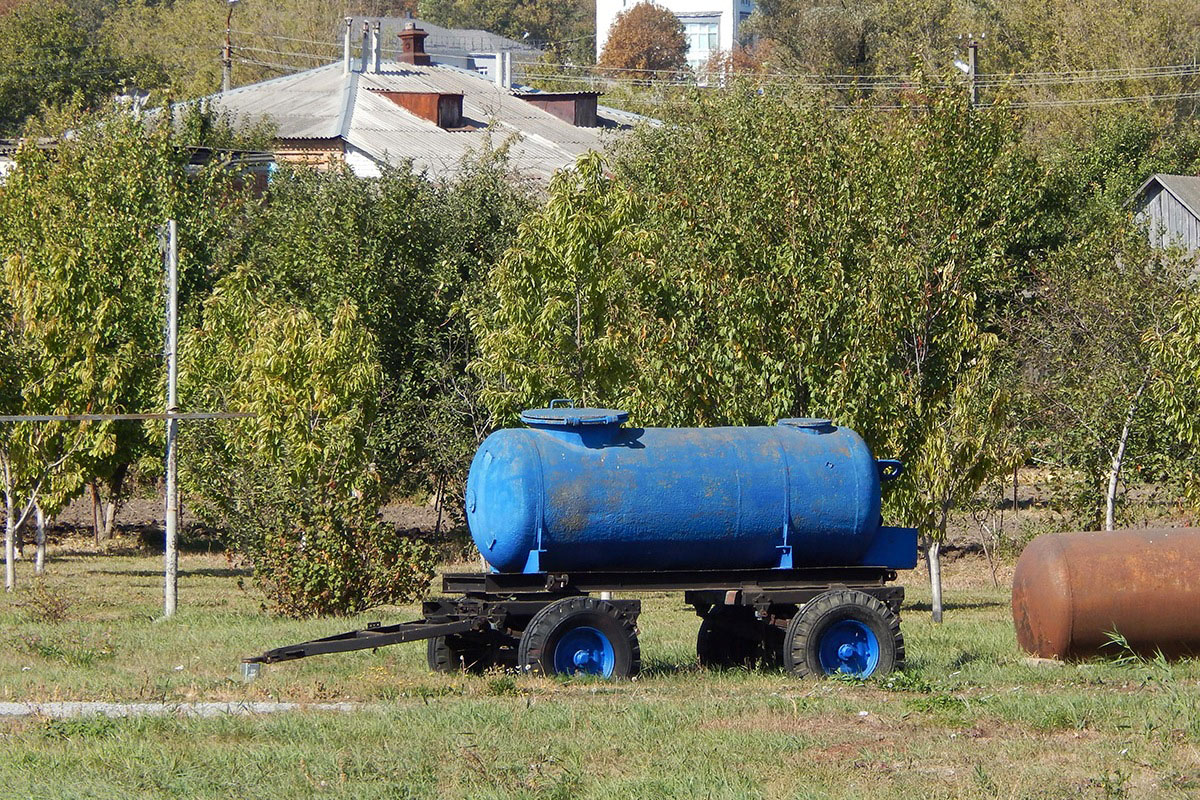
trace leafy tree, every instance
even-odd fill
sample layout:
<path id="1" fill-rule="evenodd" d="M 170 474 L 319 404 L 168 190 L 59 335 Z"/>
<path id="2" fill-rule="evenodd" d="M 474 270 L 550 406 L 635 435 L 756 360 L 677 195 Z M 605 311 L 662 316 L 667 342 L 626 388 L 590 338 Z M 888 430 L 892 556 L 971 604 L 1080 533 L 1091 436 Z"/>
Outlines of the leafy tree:
<path id="1" fill-rule="evenodd" d="M 628 408 L 640 424 L 763 424 L 784 416 L 827 416 L 861 431 L 877 453 L 902 458 L 910 467 L 887 496 L 890 517 L 921 528 L 935 577 L 949 513 L 991 475 L 1011 467 L 1014 445 L 1006 436 L 1008 371 L 997 338 L 1001 319 L 1028 272 L 1031 254 L 1051 235 L 1041 216 L 1043 174 L 1021 150 L 1018 121 L 1005 109 L 972 111 L 958 92 L 929 93 L 925 113 L 883 118 L 868 110 L 849 114 L 791 99 L 735 91 L 705 100 L 675 125 L 643 131 L 617 153 L 611 178 L 586 161 L 577 175 L 558 178 L 545 211 L 531 218 L 489 283 L 494 306 L 477 314 L 481 356 L 475 367 L 488 386 L 485 400 L 501 415 L 552 396 L 583 395 L 586 402 Z"/>
<path id="2" fill-rule="evenodd" d="M 1055 202 L 1070 212 L 1063 218 L 1060 243 L 1039 260 L 1008 335 L 1027 395 L 1023 434 L 1037 457 L 1061 468 L 1058 487 L 1083 526 L 1113 528 L 1124 475 L 1130 472 L 1169 483 L 1181 458 L 1178 439 L 1162 426 L 1162 382 L 1172 380 L 1172 370 L 1160 360 L 1162 343 L 1169 335 L 1180 298 L 1186 294 L 1188 266 L 1174 254 L 1152 249 L 1145 232 L 1132 222 L 1125 202 L 1147 176 L 1156 172 L 1188 172 L 1197 162 L 1200 143 L 1192 126 L 1166 126 L 1142 115 L 1117 111 L 1096 116 L 1088 139 L 1064 144 L 1053 156 Z M 1083 476 L 1080 489 L 1070 477 Z"/>
<path id="3" fill-rule="evenodd" d="M 93 104 L 114 92 L 134 75 L 134 67 L 116 56 L 110 47 L 89 28 L 84 18 L 67 3 L 56 0 L 47 3 L 23 2 L 0 18 L 0 135 L 11 135 L 17 132 L 24 120 L 45 105 L 59 105 L 78 97 L 84 103 Z"/>
<path id="4" fill-rule="evenodd" d="M 225 425 L 193 426 L 185 432 L 190 456 L 185 463 L 187 480 L 204 518 L 224 531 L 235 551 L 253 565 L 255 576 L 276 611 L 292 616 L 358 612 L 368 607 L 419 595 L 431 577 L 429 555 L 419 544 L 396 536 L 378 517 L 381 484 L 366 443 L 376 418 L 381 374 L 372 342 L 349 300 L 339 303 L 327 325 L 311 312 L 265 302 L 256 292 L 258 280 L 244 267 L 224 279 L 206 306 L 203 325 L 185 338 L 183 383 L 191 403 L 251 412 L 254 418 Z"/>
<path id="5" fill-rule="evenodd" d="M 616 72 L 625 77 L 639 77 L 647 80 L 661 78 L 663 74 L 685 70 L 688 47 L 681 22 L 671 11 L 644 0 L 617 15 L 609 31 L 608 37 L 598 63 L 600 67 Z"/>
<path id="6" fill-rule="evenodd" d="M 405 169 L 388 170 L 380 179 L 364 181 L 347 172 L 280 170 L 273 184 L 271 203 L 263 207 L 246 231 L 244 259 L 266 275 L 262 289 L 282 301 L 309 310 L 327 322 L 343 299 L 353 300 L 376 345 L 382 368 L 381 417 L 373 432 L 373 445 L 379 452 L 385 483 L 410 490 L 433 489 L 447 481 L 447 453 L 456 452 L 454 475 L 462 468 L 462 448 L 474 444 L 489 426 L 472 410 L 474 391 L 461 384 L 475 344 L 455 306 L 507 244 L 526 205 L 523 193 L 509 185 L 502 163 L 484 158 L 466 166 L 459 180 L 436 185 Z"/>
<path id="7" fill-rule="evenodd" d="M 549 397 L 570 396 L 586 404 L 597 404 L 620 393 L 634 378 L 633 343 L 629 338 L 636 314 L 627 304 L 633 294 L 624 256 L 634 247 L 636 225 L 642 218 L 632 192 L 607 178 L 599 154 L 582 156 L 575 169 L 558 173 L 552 181 L 549 200 L 543 208 L 522 223 L 511 247 L 490 274 L 486 303 L 475 307 L 474 324 L 483 356 L 472 365 L 483 381 L 482 400 L 503 419 L 513 419 L 522 408 L 543 404 Z"/>
<path id="8" fill-rule="evenodd" d="M 1163 412 L 1159 421 L 1185 444 L 1189 458 L 1183 459 L 1186 496 L 1195 517 L 1200 505 L 1200 470 L 1196 466 L 1196 454 L 1200 452 L 1200 294 L 1193 285 L 1183 292 L 1176 303 L 1167 330 L 1154 332 L 1155 356 L 1161 368 L 1162 379 L 1155 383 L 1155 399 Z"/>
<path id="9" fill-rule="evenodd" d="M 434 24 L 449 28 L 485 30 L 534 45 L 579 63 L 590 63 L 594 55 L 594 4 L 580 0 L 520 0 L 516 3 L 505 0 L 420 0 L 418 12 L 420 17 Z"/>
<path id="10" fill-rule="evenodd" d="M 125 58 L 141 63 L 161 64 L 165 72 L 159 82 L 142 88 L 161 89 L 166 97 L 192 99 L 220 91 L 222 71 L 221 54 L 224 45 L 227 4 L 213 0 L 176 0 L 167 4 L 156 0 L 124 0 L 104 19 L 103 32 Z M 345 15 L 378 16 L 404 4 L 362 0 L 347 3 L 340 0 L 289 0 L 284 3 L 240 3 L 232 16 L 234 50 L 233 85 L 243 85 L 341 60 L 342 54 L 342 26 Z"/>
<path id="11" fill-rule="evenodd" d="M 189 177 L 188 157 L 166 124 L 147 124 L 125 114 L 90 116 L 74 136 L 45 151 L 31 145 L 23 147 L 0 195 L 0 252 L 5 260 L 4 286 L 28 367 L 19 385 L 23 404 L 42 413 L 110 413 L 150 411 L 161 407 L 162 289 L 163 269 L 157 230 L 167 218 L 177 218 L 181 232 L 181 292 L 184 308 L 212 282 L 209 270 L 216 244 L 224 239 L 243 198 L 233 187 L 234 177 L 218 163 Z M 76 492 L 88 484 L 107 510 L 96 532 L 98 540 L 111 530 L 111 521 L 122 498 L 128 466 L 148 450 L 148 428 L 137 422 L 88 423 L 68 468 Z"/>
<path id="12" fill-rule="evenodd" d="M 1042 451 L 1056 463 L 1082 471 L 1087 492 L 1080 505 L 1088 511 L 1083 523 L 1111 530 L 1115 527 L 1118 493 L 1126 462 L 1145 463 L 1154 455 L 1153 427 L 1161 412 L 1151 401 L 1165 375 L 1159 342 L 1171 332 L 1188 269 L 1167 254 L 1152 252 L 1143 231 L 1115 219 L 1111 228 L 1102 228 L 1054 253 L 1034 287 L 1038 295 L 1023 329 L 1022 351 L 1030 367 L 1032 398 L 1041 415 Z"/>
<path id="13" fill-rule="evenodd" d="M 746 34 L 772 45 L 773 65 L 782 71 L 851 75 L 904 75 L 915 63 L 930 74 L 940 74 L 967 56 L 967 36 L 972 35 L 982 40 L 980 70 L 985 77 L 1010 73 L 1055 73 L 1063 78 L 1024 76 L 1005 89 L 984 88 L 985 102 L 1016 94 L 1023 101 L 1162 95 L 1165 99 L 1139 109 L 1142 115 L 1174 120 L 1189 117 L 1196 108 L 1197 76 L 1173 70 L 1127 73 L 1129 69 L 1192 63 L 1200 19 L 1194 4 L 1157 0 L 1129 3 L 1118 0 L 1020 0 L 1002 3 L 981 3 L 968 0 L 863 0 L 848 4 L 825 0 L 761 0 L 744 29 Z M 1090 129 L 1092 106 L 1057 106 L 1028 112 L 1038 122 L 1026 132 L 1033 139 L 1067 141 L 1085 137 Z M 851 88 L 812 87 L 812 91 L 848 99 L 879 92 L 892 104 L 896 87 L 843 79 Z M 1110 70 L 1109 76 L 1078 81 L 1064 74 L 1074 70 Z"/>

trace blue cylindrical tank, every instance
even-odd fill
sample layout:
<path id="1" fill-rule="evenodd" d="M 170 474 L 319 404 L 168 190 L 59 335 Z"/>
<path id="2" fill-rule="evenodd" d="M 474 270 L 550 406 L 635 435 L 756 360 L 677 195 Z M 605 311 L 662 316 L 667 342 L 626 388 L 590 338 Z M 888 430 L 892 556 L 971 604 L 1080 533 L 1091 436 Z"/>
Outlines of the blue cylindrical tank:
<path id="1" fill-rule="evenodd" d="M 481 444 L 470 468 L 465 499 L 468 524 L 482 556 L 500 572 L 779 568 L 821 566 L 871 566 L 910 569 L 916 561 L 915 529 L 883 527 L 880 512 L 880 481 L 899 473 L 898 462 L 876 461 L 863 440 L 854 432 L 822 420 L 782 420 L 774 427 L 671 428 L 625 428 L 626 411 L 551 407 L 522 413 L 527 428 L 496 431 Z"/>

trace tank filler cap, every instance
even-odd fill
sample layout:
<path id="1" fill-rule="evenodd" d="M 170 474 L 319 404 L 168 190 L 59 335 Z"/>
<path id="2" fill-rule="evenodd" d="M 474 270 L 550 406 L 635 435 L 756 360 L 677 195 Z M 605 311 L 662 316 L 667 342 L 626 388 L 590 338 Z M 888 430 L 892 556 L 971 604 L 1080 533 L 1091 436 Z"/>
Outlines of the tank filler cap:
<path id="1" fill-rule="evenodd" d="M 834 431 L 835 427 L 830 419 L 818 418 L 786 418 L 780 419 L 777 423 L 778 426 L 785 426 L 803 430 L 809 433 L 826 433 Z"/>
<path id="2" fill-rule="evenodd" d="M 528 425 L 566 427 L 618 425 L 627 421 L 629 417 L 628 412 L 622 410 L 566 407 L 552 405 L 552 407 L 543 409 L 531 409 L 521 412 L 520 419 Z"/>

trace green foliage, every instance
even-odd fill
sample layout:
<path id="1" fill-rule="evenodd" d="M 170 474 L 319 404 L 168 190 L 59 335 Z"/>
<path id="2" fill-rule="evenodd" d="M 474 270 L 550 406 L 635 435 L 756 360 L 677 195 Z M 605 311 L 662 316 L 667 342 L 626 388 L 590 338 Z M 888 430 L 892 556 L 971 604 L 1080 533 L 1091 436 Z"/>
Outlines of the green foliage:
<path id="1" fill-rule="evenodd" d="M 0 135 L 12 135 L 18 132 L 25 119 L 44 106 L 55 106 L 74 100 L 87 104 L 95 104 L 131 81 L 138 71 L 133 64 L 118 57 L 105 39 L 97 34 L 92 23 L 75 10 L 70 3 L 55 0 L 51 2 L 24 2 L 0 18 Z"/>
<path id="2" fill-rule="evenodd" d="M 1115 0 L 1016 0 L 1004 3 L 979 3 L 960 0 L 860 0 L 854 3 L 832 4 L 815 0 L 761 0 L 748 30 L 770 41 L 786 63 L 819 72 L 895 73 L 909 70 L 915 56 L 924 67 L 940 71 L 965 54 L 965 35 L 977 36 L 983 44 L 983 72 L 993 73 L 1134 67 L 1156 64 L 1176 64 L 1190 61 L 1200 18 L 1192 7 L 1167 0 L 1143 0 L 1134 4 Z M 1125 88 L 1137 88 L 1132 81 Z"/>
<path id="3" fill-rule="evenodd" d="M 474 324 L 482 356 L 472 366 L 483 382 L 481 398 L 502 420 L 512 420 L 522 408 L 542 405 L 551 397 L 571 397 L 586 405 L 603 405 L 606 398 L 616 398 L 635 378 L 637 344 L 631 337 L 637 314 L 628 304 L 636 298 L 625 256 L 646 236 L 633 230 L 644 219 L 631 191 L 607 177 L 599 155 L 582 157 L 574 170 L 562 172 L 553 179 L 547 204 L 521 224 L 511 247 L 488 277 L 489 285 L 474 313 Z"/>
<path id="4" fill-rule="evenodd" d="M 168 217 L 180 221 L 181 293 L 184 305 L 209 285 L 213 253 L 243 198 L 232 187 L 232 177 L 218 166 L 188 177 L 187 155 L 166 125 L 148 125 L 124 114 L 89 116 L 76 135 L 47 150 L 28 145 L 22 149 L 0 195 L 0 252 L 5 260 L 4 285 L 12 313 L 10 335 L 18 335 L 22 375 L 11 388 L 19 395 L 19 413 L 144 412 L 162 407 L 163 265 L 158 230 Z M 58 424 L 43 427 L 71 437 L 72 444 L 43 442 L 43 462 L 53 462 L 69 448 L 75 453 L 46 508 L 51 514 L 88 480 L 109 477 L 119 467 L 137 460 L 149 444 L 145 425 L 129 422 L 102 422 L 68 427 Z"/>
<path id="5" fill-rule="evenodd" d="M 884 118 L 867 111 L 846 114 L 796 100 L 733 91 L 702 102 L 679 125 L 645 130 L 619 152 L 610 179 L 597 162 L 584 160 L 574 175 L 559 176 L 545 209 L 523 225 L 516 243 L 490 277 L 489 305 L 475 317 L 482 355 L 474 367 L 486 383 L 485 400 L 502 418 L 555 396 L 575 396 L 589 404 L 628 408 L 638 424 L 696 425 L 763 424 L 784 416 L 829 416 L 862 432 L 878 454 L 904 459 L 910 469 L 891 491 L 892 517 L 941 537 L 949 508 L 971 496 L 988 474 L 1008 467 L 1015 444 L 1005 439 L 1007 374 L 997 340 L 1000 317 L 1028 270 L 1029 254 L 1045 237 L 1038 211 L 1044 181 L 1035 163 L 1020 151 L 1018 121 L 1006 110 L 970 111 L 963 97 L 948 91 L 927 96 L 928 112 Z"/>
<path id="6" fill-rule="evenodd" d="M 500 152 L 466 163 L 456 180 L 436 185 L 405 169 L 389 170 L 377 180 L 362 180 L 349 173 L 281 170 L 273 182 L 271 202 L 261 209 L 247 229 L 243 257 L 261 278 L 260 293 L 308 310 L 327 322 L 344 297 L 357 304 L 382 366 L 380 418 L 371 435 L 385 484 L 414 492 L 449 486 L 451 497 L 457 497 L 475 445 L 492 427 L 488 412 L 478 402 L 475 380 L 464 368 L 476 351 L 461 304 L 465 296 L 481 291 L 481 277 L 507 245 L 530 202 L 528 195 L 510 181 Z"/>
<path id="7" fill-rule="evenodd" d="M 594 4 L 580 0 L 483 0 L 419 0 L 417 16 L 434 24 L 449 28 L 484 30 L 529 43 L 581 63 L 590 63 L 594 56 Z"/>
<path id="8" fill-rule="evenodd" d="M 350 301 L 341 301 L 328 324 L 306 311 L 264 301 L 252 271 L 242 268 L 222 281 L 206 306 L 204 326 L 186 336 L 183 380 L 189 400 L 210 407 L 237 409 L 255 415 L 249 420 L 186 429 L 186 479 L 204 518 L 224 529 L 232 547 L 250 563 L 273 608 L 290 617 L 351 612 L 420 594 L 429 580 L 429 553 L 417 544 L 399 538 L 378 519 L 380 484 L 367 447 L 368 433 L 375 420 L 381 376 L 372 343 Z"/>
<path id="9" fill-rule="evenodd" d="M 1184 461 L 1184 478 L 1188 503 L 1193 511 L 1200 508 L 1200 473 L 1193 454 L 1200 452 L 1200 294 L 1192 283 L 1191 290 L 1180 295 L 1172 308 L 1168 324 L 1164 329 L 1148 332 L 1148 338 L 1160 368 L 1160 379 L 1155 385 L 1155 399 L 1163 414 L 1157 421 L 1186 444 L 1192 457 Z"/>
<path id="10" fill-rule="evenodd" d="M 475 444 L 492 428 L 465 366 L 476 350 L 460 306 L 465 295 L 479 290 L 479 275 L 505 246 L 529 200 L 509 183 L 499 155 L 466 164 L 455 182 L 434 184 L 406 169 L 388 170 L 380 179 L 362 180 L 345 171 L 280 170 L 272 184 L 271 202 L 258 207 L 230 243 L 227 257 L 237 264 L 205 307 L 203 327 L 188 340 L 189 403 L 216 408 L 258 409 L 258 421 L 225 428 L 211 426 L 190 434 L 204 456 L 188 465 L 191 486 L 203 498 L 206 519 L 225 530 L 233 547 L 251 560 L 275 607 L 289 614 L 348 612 L 421 592 L 428 578 L 428 550 L 400 537 L 377 521 L 379 502 L 388 488 L 435 492 L 455 504 Z M 257 356 L 288 370 L 276 375 L 260 365 Z"/>
<path id="11" fill-rule="evenodd" d="M 229 5 L 215 0 L 122 0 L 105 16 L 102 31 L 125 60 L 161 65 L 162 73 L 158 80 L 143 87 L 161 90 L 160 96 L 191 99 L 220 91 L 222 70 L 221 56 Z M 269 79 L 292 70 L 310 68 L 340 60 L 342 19 L 348 15 L 381 16 L 396 4 L 367 0 L 288 0 L 284 3 L 241 3 L 234 7 L 231 21 L 234 47 L 233 84 L 238 86 Z"/>
<path id="12" fill-rule="evenodd" d="M 1154 172 L 1185 173 L 1194 168 L 1200 149 L 1194 125 L 1164 126 L 1140 115 L 1112 112 L 1099 119 L 1089 139 L 1065 145 L 1050 160 L 1053 201 L 1064 209 L 1057 244 L 1040 259 L 1015 311 L 1007 339 L 1023 376 L 1022 435 L 1037 458 L 1079 478 L 1076 484 L 1064 486 L 1067 508 L 1079 517 L 1078 526 L 1095 527 L 1104 522 L 1106 495 L 1119 489 L 1112 481 L 1130 473 L 1142 481 L 1174 483 L 1182 466 L 1191 462 L 1186 435 L 1166 420 L 1171 399 L 1187 400 L 1167 387 L 1186 385 L 1186 367 L 1166 352 L 1187 342 L 1178 336 L 1180 311 L 1194 294 L 1187 279 L 1194 266 L 1179 253 L 1154 248 L 1126 205 L 1133 192 Z"/>

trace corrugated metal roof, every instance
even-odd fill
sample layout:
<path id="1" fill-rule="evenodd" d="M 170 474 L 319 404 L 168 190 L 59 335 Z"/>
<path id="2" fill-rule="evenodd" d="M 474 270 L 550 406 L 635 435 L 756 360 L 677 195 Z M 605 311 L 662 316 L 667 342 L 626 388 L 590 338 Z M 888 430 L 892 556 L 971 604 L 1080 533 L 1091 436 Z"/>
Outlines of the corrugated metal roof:
<path id="1" fill-rule="evenodd" d="M 247 122 L 264 117 L 274 124 L 280 139 L 342 138 L 376 162 L 398 165 L 410 161 L 418 168 L 438 177 L 454 174 L 468 155 L 487 146 L 509 145 L 510 162 L 517 170 L 547 178 L 556 170 L 572 165 L 577 156 L 590 150 L 602 150 L 614 132 L 628 129 L 644 118 L 602 107 L 597 111 L 603 128 L 581 128 L 564 121 L 471 72 L 446 66 L 417 66 L 387 61 L 380 73 L 344 73 L 340 62 L 293 75 L 239 88 L 209 98 L 214 106 Z M 378 91 L 427 92 L 463 95 L 464 127 L 446 131 L 379 95 Z"/>

